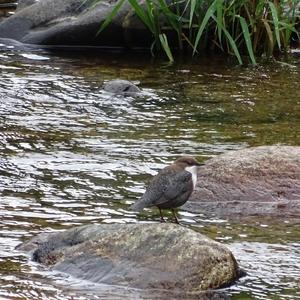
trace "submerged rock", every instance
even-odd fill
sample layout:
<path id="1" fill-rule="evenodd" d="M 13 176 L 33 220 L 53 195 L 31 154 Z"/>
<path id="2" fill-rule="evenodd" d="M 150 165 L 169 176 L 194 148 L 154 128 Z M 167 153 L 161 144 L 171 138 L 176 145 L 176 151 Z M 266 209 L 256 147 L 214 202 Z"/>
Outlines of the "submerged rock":
<path id="1" fill-rule="evenodd" d="M 195 191 L 183 208 L 189 211 L 213 213 L 217 215 L 229 216 L 240 215 L 265 215 L 288 216 L 300 216 L 300 147 L 284 146 L 262 146 L 260 147 L 250 148 L 237 151 L 231 151 L 208 160 L 205 165 L 198 168 L 198 183 Z"/>
<path id="2" fill-rule="evenodd" d="M 128 95 L 132 95 L 136 94 L 140 92 L 140 89 L 133 83 L 127 80 L 115 79 L 117 80 L 112 80 L 105 83 L 103 87 L 104 90 L 111 93 L 118 94 Z"/>
<path id="3" fill-rule="evenodd" d="M 76 228 L 57 233 L 39 236 L 19 247 L 19 249 L 27 251 L 33 250 L 33 260 L 49 266 L 53 269 L 68 273 L 78 278 L 97 283 L 122 286 L 146 290 L 157 289 L 179 293 L 194 294 L 205 290 L 217 288 L 228 285 L 239 277 L 238 265 L 230 250 L 223 245 L 210 239 L 199 233 L 181 226 L 167 223 L 163 224 L 117 224 L 89 225 Z"/>

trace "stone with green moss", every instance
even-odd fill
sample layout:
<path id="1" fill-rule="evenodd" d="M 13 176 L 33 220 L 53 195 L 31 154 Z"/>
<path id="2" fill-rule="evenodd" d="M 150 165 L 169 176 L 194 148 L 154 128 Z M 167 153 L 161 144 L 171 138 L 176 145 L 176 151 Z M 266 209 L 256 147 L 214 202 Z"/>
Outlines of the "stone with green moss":
<path id="1" fill-rule="evenodd" d="M 65 272 L 75 277 L 97 283 L 122 286 L 144 290 L 162 290 L 166 292 L 194 295 L 206 290 L 214 289 L 229 285 L 239 277 L 240 273 L 237 263 L 231 252 L 226 246 L 190 229 L 170 223 L 155 223 L 151 224 L 108 224 L 83 226 L 57 233 L 38 236 L 32 240 L 20 246 L 19 249 L 33 251 L 33 259 L 48 266 L 54 270 Z"/>

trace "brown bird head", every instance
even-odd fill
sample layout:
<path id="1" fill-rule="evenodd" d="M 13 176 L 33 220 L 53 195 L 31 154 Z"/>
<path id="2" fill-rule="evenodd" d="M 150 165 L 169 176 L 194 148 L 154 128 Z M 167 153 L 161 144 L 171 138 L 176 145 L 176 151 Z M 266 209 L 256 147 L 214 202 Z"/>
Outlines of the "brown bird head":
<path id="1" fill-rule="evenodd" d="M 177 165 L 179 165 L 183 168 L 197 166 L 204 165 L 200 163 L 193 157 L 191 156 L 183 156 L 179 158 L 175 161 L 176 166 Z"/>

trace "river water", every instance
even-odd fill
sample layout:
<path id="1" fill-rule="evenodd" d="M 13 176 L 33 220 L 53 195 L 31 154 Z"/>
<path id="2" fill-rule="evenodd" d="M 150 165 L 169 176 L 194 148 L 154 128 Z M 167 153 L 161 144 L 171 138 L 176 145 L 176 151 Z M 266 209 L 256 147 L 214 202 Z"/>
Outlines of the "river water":
<path id="1" fill-rule="evenodd" d="M 0 194 L 0 299 L 143 299 L 143 295 L 132 293 L 128 297 L 122 292 L 110 291 L 110 287 L 92 286 L 61 274 L 54 273 L 30 261 L 24 253 L 14 250 L 18 244 L 41 232 L 50 232 L 90 223 L 159 222 L 157 209 L 148 210 L 138 216 L 128 208 L 143 192 L 147 181 L 161 168 L 183 154 L 191 154 L 203 161 L 227 151 L 261 145 L 300 145 L 300 60 L 295 58 L 286 63 L 275 63 L 261 67 L 237 67 L 221 58 L 210 57 L 196 61 L 182 61 L 174 65 L 169 65 L 162 61 L 153 61 L 145 55 L 116 53 L 112 55 L 100 53 L 55 53 L 25 49 L 18 49 L 1 45 L 0 58 Z M 234 253 L 240 265 L 249 274 L 234 285 L 222 290 L 232 299 L 300 299 L 300 220 L 263 218 L 253 218 L 229 220 L 203 214 L 191 214 L 180 209 L 179 216 L 181 223 L 227 245 Z M 137 83 L 143 92 L 137 97 L 122 97 L 104 92 L 101 87 L 104 81 L 118 78 L 127 79 Z"/>

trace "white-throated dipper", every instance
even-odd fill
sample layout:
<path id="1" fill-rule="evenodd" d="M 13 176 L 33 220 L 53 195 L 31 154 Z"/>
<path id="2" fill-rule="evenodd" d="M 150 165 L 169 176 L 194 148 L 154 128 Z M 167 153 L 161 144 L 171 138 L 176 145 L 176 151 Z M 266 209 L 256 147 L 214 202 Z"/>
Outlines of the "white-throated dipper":
<path id="1" fill-rule="evenodd" d="M 161 209 L 171 209 L 176 223 L 179 223 L 175 213 L 174 208 L 181 206 L 188 200 L 196 185 L 197 177 L 197 166 L 202 165 L 194 157 L 188 156 L 184 156 L 179 158 L 171 165 L 164 168 L 152 179 L 143 196 L 135 203 L 131 206 L 132 210 L 139 212 L 146 207 L 157 206 L 159 210 L 162 223 L 164 220 Z"/>

